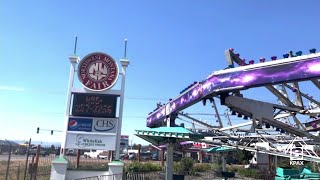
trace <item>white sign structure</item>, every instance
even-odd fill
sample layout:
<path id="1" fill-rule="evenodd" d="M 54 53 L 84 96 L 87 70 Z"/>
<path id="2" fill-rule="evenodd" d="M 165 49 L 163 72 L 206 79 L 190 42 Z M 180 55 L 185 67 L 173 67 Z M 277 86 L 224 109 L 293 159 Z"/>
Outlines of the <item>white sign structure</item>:
<path id="1" fill-rule="evenodd" d="M 64 150 L 68 148 L 77 149 L 106 150 L 115 150 L 115 159 L 120 160 L 120 144 L 123 110 L 124 96 L 126 73 L 126 69 L 129 64 L 129 60 L 125 59 L 120 59 L 121 67 L 121 72 L 119 72 L 118 66 L 111 56 L 100 52 L 96 52 L 85 56 L 82 60 L 77 56 L 73 56 L 69 57 L 71 64 L 68 91 L 65 125 L 66 129 L 64 141 L 62 143 L 62 148 L 60 156 L 64 156 Z M 104 110 L 104 106 L 102 106 L 99 97 L 101 95 L 108 95 L 119 96 L 120 101 L 119 106 L 110 104 L 111 109 L 118 107 L 118 116 L 113 117 L 95 116 Z M 73 113 L 72 108 L 72 101 L 75 94 L 82 94 L 88 97 L 78 99 L 77 105 L 82 107 L 78 111 L 86 114 L 86 117 Z M 77 64 L 79 64 L 78 69 L 79 80 L 83 85 L 83 89 L 78 89 L 74 87 L 74 78 Z M 121 77 L 121 89 L 117 90 L 110 89 L 117 82 L 119 74 Z M 93 99 L 92 95 L 96 96 L 98 99 Z M 98 102 L 92 102 L 93 100 Z"/>
<path id="2" fill-rule="evenodd" d="M 116 149 L 114 141 L 115 142 L 116 140 L 116 134 L 105 134 L 101 135 L 101 134 L 98 135 L 94 134 L 74 133 L 68 133 L 67 136 L 66 148 L 71 149 L 78 149 L 97 150 L 114 150 Z"/>

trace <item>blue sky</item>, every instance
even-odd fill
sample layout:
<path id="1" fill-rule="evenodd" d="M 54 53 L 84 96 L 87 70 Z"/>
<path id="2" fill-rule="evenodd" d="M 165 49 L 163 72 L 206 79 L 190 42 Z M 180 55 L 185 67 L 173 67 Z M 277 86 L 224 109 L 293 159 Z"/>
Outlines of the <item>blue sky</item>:
<path id="1" fill-rule="evenodd" d="M 78 35 L 78 44 L 77 53 L 81 58 L 94 51 L 101 51 L 109 54 L 118 60 L 123 57 L 123 39 L 128 38 L 128 56 L 130 63 L 127 75 L 126 94 L 122 134 L 128 134 L 132 136 L 134 129 L 144 129 L 147 114 L 155 108 L 155 104 L 160 101 L 165 102 L 170 98 L 178 97 L 179 92 L 194 81 L 202 80 L 213 71 L 222 69 L 227 66 L 224 55 L 224 50 L 232 47 L 248 60 L 264 57 L 268 59 L 275 54 L 279 57 L 289 50 L 306 52 L 311 48 L 319 48 L 320 37 L 319 12 L 320 2 L 315 0 L 297 1 L 255 1 L 251 0 L 235 1 L 212 1 L 208 0 L 200 1 L 183 0 L 171 1 L 167 0 L 157 1 L 138 0 L 134 1 L 104 1 L 100 0 L 90 1 L 0 1 L 0 60 L 1 64 L 0 89 L 0 120 L 1 124 L 0 139 L 26 139 L 30 138 L 51 141 L 59 141 L 62 134 L 57 132 L 52 137 L 49 132 L 43 131 L 36 135 L 36 126 L 45 129 L 63 130 L 66 97 L 70 64 L 68 58 L 73 52 L 74 35 Z M 250 97 L 268 101 L 276 102 L 275 98 L 262 88 L 243 92 Z M 188 112 L 213 112 L 209 107 L 196 106 L 191 108 Z M 311 92 L 314 87 L 306 84 L 303 88 Z M 133 137 L 133 142 L 144 143 L 139 138 Z M 215 122 L 213 117 L 205 117 L 210 121 Z M 225 107 L 219 107 L 220 112 L 224 111 Z"/>

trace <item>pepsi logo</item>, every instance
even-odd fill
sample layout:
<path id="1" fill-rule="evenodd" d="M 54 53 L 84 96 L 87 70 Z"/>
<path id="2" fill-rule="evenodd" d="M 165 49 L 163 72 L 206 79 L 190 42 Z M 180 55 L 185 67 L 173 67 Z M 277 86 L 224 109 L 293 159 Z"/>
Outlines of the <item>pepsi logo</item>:
<path id="1" fill-rule="evenodd" d="M 69 127 L 72 129 L 77 128 L 78 124 L 77 120 L 71 120 L 69 123 Z"/>

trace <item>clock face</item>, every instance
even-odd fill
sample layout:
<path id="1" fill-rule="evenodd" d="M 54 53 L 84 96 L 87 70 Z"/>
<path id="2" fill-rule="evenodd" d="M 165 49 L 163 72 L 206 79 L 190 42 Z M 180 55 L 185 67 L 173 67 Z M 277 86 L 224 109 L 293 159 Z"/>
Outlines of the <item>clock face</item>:
<path id="1" fill-rule="evenodd" d="M 110 56 L 104 53 L 96 52 L 97 53 L 92 53 L 84 57 L 79 64 L 78 69 L 78 76 L 81 83 L 88 89 L 94 91 L 103 91 L 108 89 L 112 87 L 116 82 L 117 81 L 119 72 L 118 73 L 118 68 L 117 64 L 114 59 Z"/>

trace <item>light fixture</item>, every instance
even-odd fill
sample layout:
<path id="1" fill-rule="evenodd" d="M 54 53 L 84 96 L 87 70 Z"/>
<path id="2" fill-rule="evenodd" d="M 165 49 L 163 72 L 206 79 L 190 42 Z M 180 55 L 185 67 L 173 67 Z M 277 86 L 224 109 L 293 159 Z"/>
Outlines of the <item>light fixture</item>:
<path id="1" fill-rule="evenodd" d="M 206 103 L 207 99 L 203 99 L 202 101 L 204 106 L 206 106 Z"/>
<path id="2" fill-rule="evenodd" d="M 262 57 L 258 60 L 260 60 L 260 62 L 265 62 L 265 58 Z"/>
<path id="3" fill-rule="evenodd" d="M 250 60 L 249 63 L 250 65 L 254 64 L 254 60 Z"/>
<path id="4" fill-rule="evenodd" d="M 284 133 L 286 132 L 282 129 L 281 128 L 280 133 Z"/>
<path id="5" fill-rule="evenodd" d="M 237 117 L 241 118 L 242 116 L 239 112 Z"/>
<path id="6" fill-rule="evenodd" d="M 229 51 L 234 52 L 234 49 L 233 48 L 229 48 Z"/>
<path id="7" fill-rule="evenodd" d="M 287 54 L 283 54 L 284 59 L 285 58 L 289 58 L 289 53 L 285 53 Z"/>
<path id="8" fill-rule="evenodd" d="M 244 58 L 242 58 L 240 64 L 240 66 L 245 66 L 246 65 L 245 61 L 247 60 Z"/>
<path id="9" fill-rule="evenodd" d="M 312 49 L 310 49 L 309 52 L 312 53 L 316 53 L 316 49 L 314 48 Z"/>
<path id="10" fill-rule="evenodd" d="M 238 57 L 240 57 L 240 54 L 238 53 L 234 54 Z"/>
<path id="11" fill-rule="evenodd" d="M 276 128 L 276 131 L 280 131 L 280 129 L 278 128 Z"/>
<path id="12" fill-rule="evenodd" d="M 231 115 L 236 115 L 236 112 L 234 111 L 232 111 Z"/>
<path id="13" fill-rule="evenodd" d="M 272 61 L 277 60 L 277 56 L 272 56 L 271 59 L 274 60 Z"/>
<path id="14" fill-rule="evenodd" d="M 293 55 L 293 51 L 289 51 L 289 57 L 295 57 L 295 55 Z"/>
<path id="15" fill-rule="evenodd" d="M 296 51 L 296 56 L 301 56 L 302 55 L 302 51 L 298 51 L 297 53 Z"/>
<path id="16" fill-rule="evenodd" d="M 245 120 L 248 120 L 248 117 L 246 116 L 245 115 L 243 119 Z"/>
<path id="17" fill-rule="evenodd" d="M 317 128 L 317 124 L 314 122 L 313 121 L 312 126 L 313 128 Z"/>

